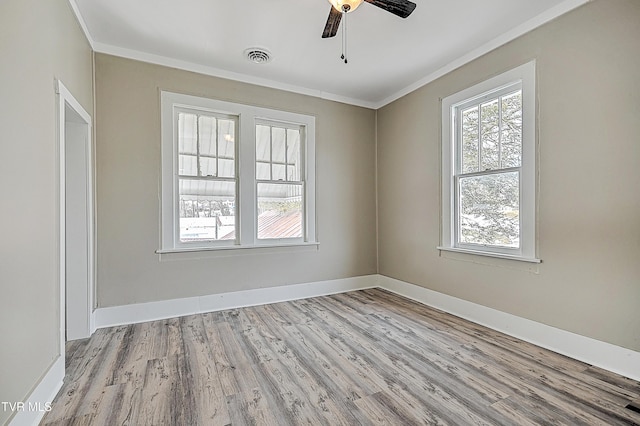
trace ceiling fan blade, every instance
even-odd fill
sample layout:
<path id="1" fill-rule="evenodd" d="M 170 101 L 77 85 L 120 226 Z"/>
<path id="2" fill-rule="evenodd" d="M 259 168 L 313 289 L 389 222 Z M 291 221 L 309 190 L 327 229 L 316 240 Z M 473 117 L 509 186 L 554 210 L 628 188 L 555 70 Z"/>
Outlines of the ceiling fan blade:
<path id="1" fill-rule="evenodd" d="M 327 38 L 334 37 L 337 33 L 342 17 L 342 13 L 338 11 L 332 6 L 321 38 Z"/>
<path id="2" fill-rule="evenodd" d="M 416 7 L 416 4 L 408 0 L 365 0 L 365 1 L 402 18 L 406 18 L 413 12 Z"/>

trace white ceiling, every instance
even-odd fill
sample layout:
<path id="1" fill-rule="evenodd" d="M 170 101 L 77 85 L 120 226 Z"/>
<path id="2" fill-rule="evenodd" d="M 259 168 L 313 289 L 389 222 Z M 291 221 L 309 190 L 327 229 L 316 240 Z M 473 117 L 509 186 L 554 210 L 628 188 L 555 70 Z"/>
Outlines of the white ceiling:
<path id="1" fill-rule="evenodd" d="M 162 64 L 374 108 L 379 107 L 502 44 L 584 3 L 589 0 L 413 0 L 418 6 L 408 19 L 401 19 L 370 4 L 363 4 L 348 16 L 348 65 L 341 61 L 341 32 L 334 38 L 322 39 L 321 35 L 331 6 L 327 0 L 70 0 L 95 50 L 101 52 Z M 256 46 L 269 49 L 274 59 L 266 64 L 250 63 L 243 55 L 245 49 Z"/>

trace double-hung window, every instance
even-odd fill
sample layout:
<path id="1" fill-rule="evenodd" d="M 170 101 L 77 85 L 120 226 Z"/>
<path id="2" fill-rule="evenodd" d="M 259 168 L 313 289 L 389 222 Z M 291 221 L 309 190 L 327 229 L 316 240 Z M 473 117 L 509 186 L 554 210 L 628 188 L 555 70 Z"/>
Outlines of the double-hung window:
<path id="1" fill-rule="evenodd" d="M 531 261 L 538 261 L 535 256 L 535 64 L 531 62 L 444 99 L 442 104 L 443 124 L 443 190 L 443 214 L 442 245 L 440 249 L 466 252 Z"/>
<path id="2" fill-rule="evenodd" d="M 311 116 L 167 92 L 161 92 L 162 123 L 162 223 L 160 252 L 316 243 L 315 230 L 315 167 L 314 150 L 315 119 Z"/>

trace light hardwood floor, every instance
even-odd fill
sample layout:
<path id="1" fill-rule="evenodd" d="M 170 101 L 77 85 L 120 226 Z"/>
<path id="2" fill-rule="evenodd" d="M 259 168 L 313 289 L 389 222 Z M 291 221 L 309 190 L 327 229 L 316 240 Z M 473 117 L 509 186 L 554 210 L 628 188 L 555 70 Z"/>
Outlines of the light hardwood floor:
<path id="1" fill-rule="evenodd" d="M 492 425 L 588 424 L 593 425 L 640 424 L 640 413 L 624 407 L 640 398 L 640 383 L 565 357 L 382 290 L 376 289 L 269 305 L 223 311 L 99 330 L 89 339 L 67 344 L 67 373 L 63 387 L 43 421 L 42 425 L 285 425 L 294 424 L 323 425 L 411 425 L 415 424 Z"/>

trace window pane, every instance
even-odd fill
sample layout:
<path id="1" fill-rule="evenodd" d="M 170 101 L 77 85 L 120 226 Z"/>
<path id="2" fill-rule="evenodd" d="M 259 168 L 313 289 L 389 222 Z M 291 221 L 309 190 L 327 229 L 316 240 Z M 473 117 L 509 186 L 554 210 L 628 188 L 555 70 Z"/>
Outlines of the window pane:
<path id="1" fill-rule="evenodd" d="M 228 177 L 232 178 L 235 177 L 235 163 L 233 159 L 228 159 L 218 158 L 218 177 Z"/>
<path id="2" fill-rule="evenodd" d="M 261 180 L 271 180 L 271 173 L 270 175 L 271 170 L 270 163 L 258 162 L 256 165 L 256 179 Z"/>
<path id="3" fill-rule="evenodd" d="M 299 238 L 303 236 L 303 188 L 301 184 L 272 184 L 258 183 L 257 189 L 258 193 L 258 218 L 257 231 L 258 239 Z"/>
<path id="4" fill-rule="evenodd" d="M 460 243 L 519 248 L 519 172 L 510 172 L 482 176 L 460 178 L 459 184 L 460 194 L 460 231 L 459 239 Z"/>
<path id="5" fill-rule="evenodd" d="M 477 172 L 479 163 L 478 158 L 478 107 L 475 106 L 462 112 L 462 173 L 470 173 Z"/>
<path id="6" fill-rule="evenodd" d="M 219 167 L 218 176 L 223 177 L 235 177 L 235 121 L 232 120 L 218 119 L 218 154 L 219 158 L 218 167 Z"/>
<path id="7" fill-rule="evenodd" d="M 178 173 L 181 175 L 198 176 L 197 151 L 196 124 L 197 116 L 193 114 L 179 113 L 178 116 L 178 150 L 179 154 L 178 161 Z"/>
<path id="8" fill-rule="evenodd" d="M 188 154 L 190 155 L 184 155 L 180 154 L 178 160 L 178 166 L 179 172 L 178 170 L 179 175 L 192 176 L 198 176 L 197 167 L 197 157 L 194 155 Z"/>
<path id="9" fill-rule="evenodd" d="M 256 159 L 259 161 L 265 161 L 269 162 L 271 157 L 270 156 L 270 127 L 263 125 L 256 125 Z"/>
<path id="10" fill-rule="evenodd" d="M 292 165 L 288 165 L 287 168 L 287 181 L 300 181 L 300 171 L 298 167 Z"/>
<path id="11" fill-rule="evenodd" d="M 300 134 L 300 130 L 287 129 L 287 161 L 288 165 L 287 169 L 287 180 L 292 181 L 300 181 L 301 172 L 300 171 L 301 165 Z"/>
<path id="12" fill-rule="evenodd" d="M 271 130 L 269 126 L 261 125 L 256 125 L 256 178 L 259 179 L 271 180 L 271 166 L 270 168 L 271 154 L 270 144 L 271 138 Z"/>
<path id="13" fill-rule="evenodd" d="M 285 160 L 285 152 L 286 154 L 285 145 L 285 139 L 286 129 L 277 127 L 272 127 L 272 161 L 275 162 L 284 164 Z"/>
<path id="14" fill-rule="evenodd" d="M 201 176 L 205 176 L 205 177 L 209 176 L 211 177 L 216 176 L 216 169 L 217 167 L 216 162 L 216 158 L 205 157 L 201 156 L 200 159 L 200 170 Z"/>
<path id="15" fill-rule="evenodd" d="M 494 170 L 500 168 L 499 155 L 499 142 L 500 128 L 499 105 L 498 98 L 494 100 L 481 105 L 481 141 L 482 147 L 481 160 L 481 170 Z"/>
<path id="16" fill-rule="evenodd" d="M 502 97 L 502 130 L 501 151 L 502 168 L 515 167 L 519 167 L 521 163 L 522 131 L 522 91 L 517 91 L 515 93 Z"/>
<path id="17" fill-rule="evenodd" d="M 199 143 L 199 151 L 202 156 L 214 157 L 217 155 L 216 136 L 216 118 L 208 116 L 200 116 L 198 119 Z"/>
<path id="18" fill-rule="evenodd" d="M 179 113 L 178 116 L 178 149 L 179 153 L 197 154 L 196 123 L 197 116 L 195 114 Z"/>
<path id="19" fill-rule="evenodd" d="M 285 175 L 286 171 L 285 169 L 285 165 L 281 164 L 273 164 L 272 167 L 273 174 L 272 176 L 272 180 L 285 180 Z"/>
<path id="20" fill-rule="evenodd" d="M 179 192 L 180 242 L 228 240 L 235 238 L 235 183 L 211 180 L 201 180 L 179 179 Z"/>

